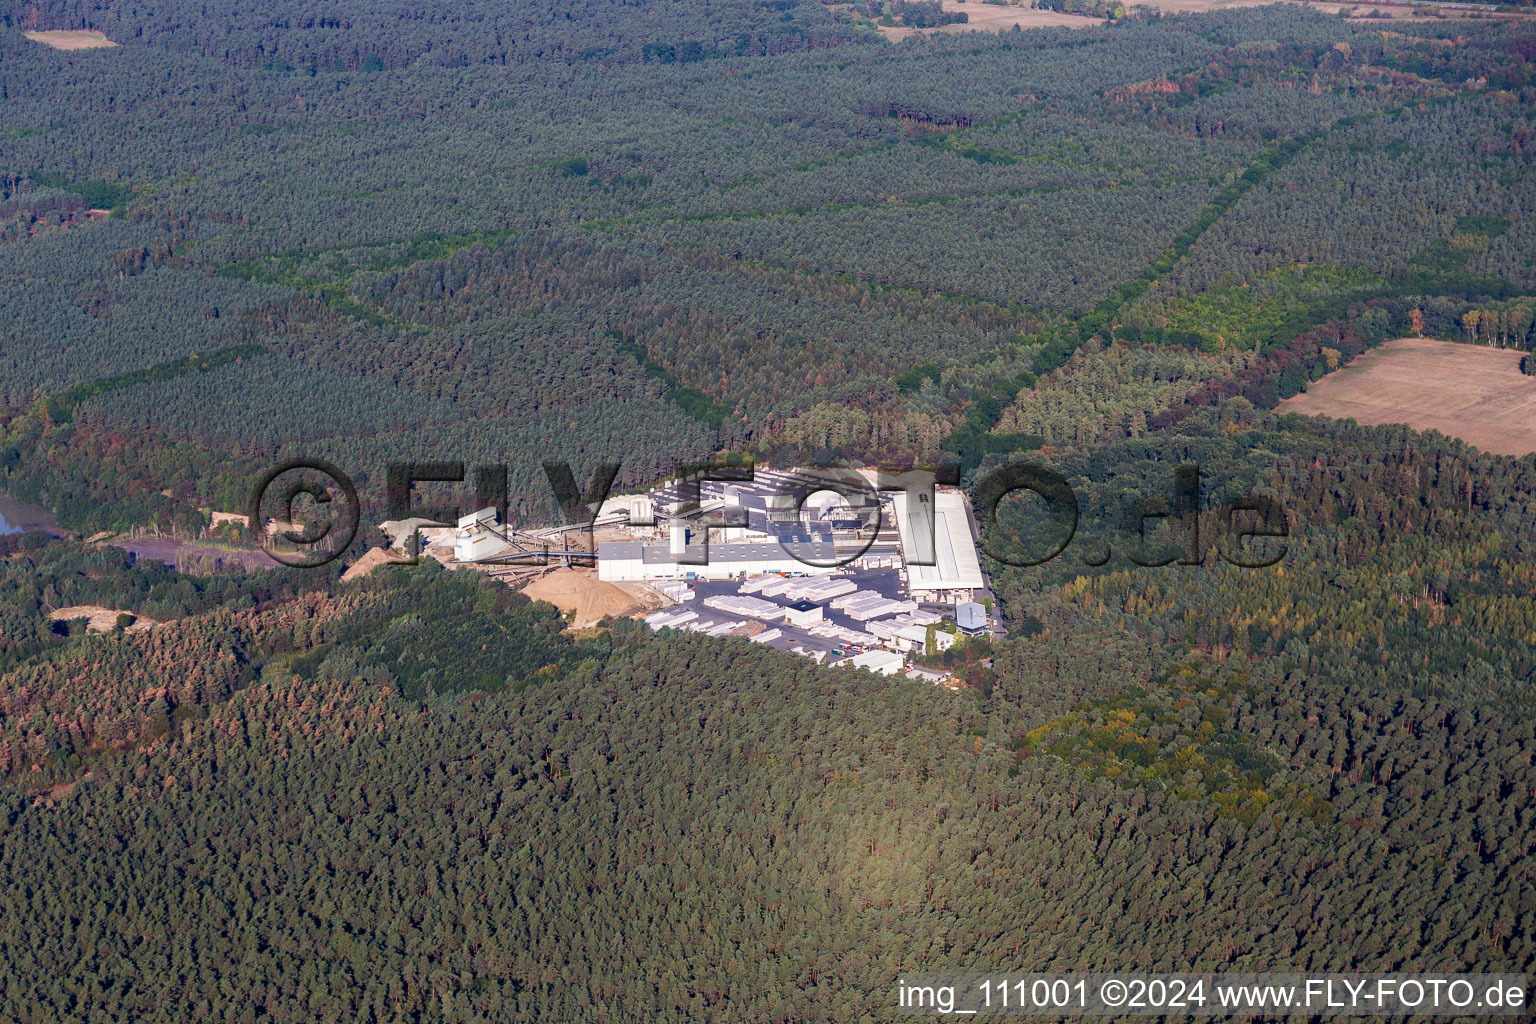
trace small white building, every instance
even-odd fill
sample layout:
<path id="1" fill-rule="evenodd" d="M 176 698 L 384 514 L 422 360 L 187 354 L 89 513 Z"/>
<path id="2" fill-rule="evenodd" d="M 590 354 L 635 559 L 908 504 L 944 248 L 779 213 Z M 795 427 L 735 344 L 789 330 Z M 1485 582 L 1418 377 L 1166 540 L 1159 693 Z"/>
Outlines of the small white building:
<path id="1" fill-rule="evenodd" d="M 800 627 L 806 627 L 822 621 L 824 614 L 823 606 L 804 600 L 799 600 L 783 608 L 784 621 L 790 625 Z"/>
<path id="2" fill-rule="evenodd" d="M 512 547 L 496 529 L 497 524 L 496 509 L 486 508 L 459 519 L 456 526 L 454 538 L 454 558 L 460 562 L 474 562 L 509 551 Z"/>

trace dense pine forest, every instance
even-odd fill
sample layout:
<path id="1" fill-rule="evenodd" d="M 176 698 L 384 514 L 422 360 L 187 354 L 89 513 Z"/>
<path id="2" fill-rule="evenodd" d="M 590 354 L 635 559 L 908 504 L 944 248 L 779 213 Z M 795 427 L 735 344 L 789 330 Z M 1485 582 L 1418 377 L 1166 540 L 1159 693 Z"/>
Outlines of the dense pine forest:
<path id="1" fill-rule="evenodd" d="M 874 1021 L 894 1018 L 893 979 L 916 970 L 1529 971 L 1536 962 L 1535 460 L 1484 454 L 1446 435 L 1289 415 L 1278 404 L 1385 342 L 1406 336 L 1536 350 L 1536 23 L 1522 15 L 1366 19 L 1298 3 L 1170 17 L 1136 6 L 1100 26 L 882 37 L 879 6 L 792 0 L 468 3 L 436 7 L 49 0 L 0 7 L 0 493 L 50 510 L 63 531 L 0 534 L 0 1017 L 17 1021 Z M 366 526 L 385 518 L 385 466 L 400 459 L 506 463 L 519 515 L 553 514 L 543 461 L 621 462 L 621 488 L 720 452 L 788 463 L 959 464 L 966 488 L 1022 457 L 1062 473 L 1081 501 L 1079 535 L 1054 562 L 1021 568 L 1042 542 L 1038 507 L 1012 498 L 981 538 L 1007 635 L 946 651 L 963 689 L 821 666 L 740 640 L 648 631 L 627 619 L 572 633 L 556 611 L 485 577 L 421 564 L 342 581 L 341 568 L 182 572 L 82 538 L 106 531 L 202 532 L 212 511 L 241 511 L 261 469 L 291 457 L 331 460 L 358 481 Z M 1287 532 L 1277 565 L 1243 568 L 1230 517 L 1257 497 L 1273 499 Z M 1200 509 L 1142 534 L 1143 514 L 1188 463 L 1200 466 Z M 94 29 L 118 46 L 62 52 L 23 32 Z M 111 630 L 52 614 L 84 605 L 121 612 Z M 904 25 L 949 17 L 935 4 L 899 4 Z"/>

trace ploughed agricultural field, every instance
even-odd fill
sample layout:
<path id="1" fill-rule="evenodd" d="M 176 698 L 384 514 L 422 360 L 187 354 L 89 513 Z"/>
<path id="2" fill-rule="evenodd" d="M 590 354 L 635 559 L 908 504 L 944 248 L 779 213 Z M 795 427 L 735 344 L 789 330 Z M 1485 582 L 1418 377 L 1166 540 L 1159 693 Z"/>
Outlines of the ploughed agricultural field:
<path id="1" fill-rule="evenodd" d="M 1281 402 L 1277 411 L 1351 419 L 1366 425 L 1402 423 L 1419 430 L 1439 430 L 1493 454 L 1520 455 L 1536 452 L 1536 377 L 1526 376 L 1520 370 L 1521 351 L 1407 337 L 1383 344 L 1312 384 L 1307 392 Z"/>

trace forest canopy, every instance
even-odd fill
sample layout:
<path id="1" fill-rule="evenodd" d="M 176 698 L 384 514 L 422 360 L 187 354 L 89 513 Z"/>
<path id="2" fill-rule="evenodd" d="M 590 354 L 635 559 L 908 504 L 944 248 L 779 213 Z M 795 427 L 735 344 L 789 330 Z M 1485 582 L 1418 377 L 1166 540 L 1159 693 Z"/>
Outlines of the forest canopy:
<path id="1" fill-rule="evenodd" d="M 1507 16 L 1343 17 L 1299 3 L 1176 17 L 1100 4 L 1111 24 L 967 33 L 948 4 L 738 0 L 420 5 L 31 1 L 0 8 L 0 492 L 51 512 L 60 530 L 0 534 L 0 1017 L 21 1021 L 892 1020 L 891 980 L 912 970 L 1531 971 L 1536 754 L 1534 460 L 1486 454 L 1446 435 L 1289 415 L 1279 404 L 1383 343 L 1406 335 L 1530 352 L 1536 340 L 1536 32 Z M 1081 499 L 1080 534 L 1059 560 L 1027 569 L 984 560 L 1003 632 L 932 655 L 960 689 L 821 666 L 750 643 L 608 621 L 583 631 L 489 576 L 426 566 L 250 571 L 249 539 L 212 519 L 245 508 L 253 479 L 278 461 L 323 458 L 358 482 L 366 533 L 387 515 L 386 465 L 431 460 L 508 465 L 513 516 L 539 522 L 556 514 L 542 462 L 568 461 L 577 481 L 615 460 L 625 489 L 725 452 L 767 463 L 957 464 L 963 488 L 1023 458 L 1062 475 Z M 1144 504 L 1190 462 L 1202 467 L 1199 505 L 1154 538 L 1193 546 L 1187 565 L 1136 565 Z M 1284 562 L 1244 569 L 1218 551 L 1235 505 L 1258 495 L 1285 510 Z M 205 541 L 208 555 L 175 568 L 111 545 L 129 535 Z M 56 51 L 23 35 L 36 27 L 101 31 L 117 47 Z M 1032 539 L 1022 504 L 982 537 L 994 552 Z M 914 31 L 895 44 L 872 29 L 881 16 Z"/>

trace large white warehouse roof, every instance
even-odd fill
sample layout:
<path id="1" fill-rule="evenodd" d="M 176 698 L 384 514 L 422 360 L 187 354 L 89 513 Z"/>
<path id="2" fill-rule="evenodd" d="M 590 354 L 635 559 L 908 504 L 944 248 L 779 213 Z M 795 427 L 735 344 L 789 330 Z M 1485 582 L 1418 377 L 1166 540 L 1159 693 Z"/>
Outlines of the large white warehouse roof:
<path id="1" fill-rule="evenodd" d="M 899 491 L 894 494 L 893 501 L 901 547 L 907 566 L 909 591 L 925 591 L 979 589 L 984 585 L 975 543 L 961 492 L 936 488 L 932 532 L 932 547 L 937 565 L 913 565 L 910 560 L 927 548 L 928 522 L 920 503 L 910 502 L 908 492 Z"/>

